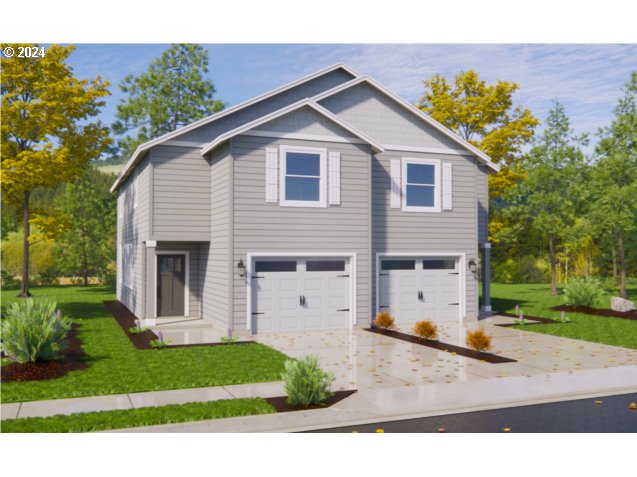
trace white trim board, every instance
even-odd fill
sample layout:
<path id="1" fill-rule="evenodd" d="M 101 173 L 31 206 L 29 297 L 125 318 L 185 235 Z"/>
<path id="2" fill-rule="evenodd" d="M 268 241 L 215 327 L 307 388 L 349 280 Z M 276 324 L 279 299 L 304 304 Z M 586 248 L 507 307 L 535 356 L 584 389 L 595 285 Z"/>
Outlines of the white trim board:
<path id="1" fill-rule="evenodd" d="M 357 324 L 357 254 L 353 252 L 345 253 L 311 252 L 285 252 L 281 253 L 277 252 L 251 252 L 247 254 L 247 266 L 245 279 L 246 285 L 246 329 L 252 332 L 252 276 L 254 259 L 259 258 L 294 257 L 298 258 L 317 257 L 328 257 L 350 258 L 350 330 Z"/>
<path id="2" fill-rule="evenodd" d="M 131 168 L 138 162 L 142 153 L 154 146 L 204 125 L 220 119 L 233 113 L 288 90 L 321 76 L 340 69 L 344 70 L 355 78 L 360 76 L 360 74 L 348 66 L 340 62 L 307 75 L 280 87 L 274 89 L 256 97 L 197 121 L 147 142 L 139 146 L 135 151 L 111 187 L 110 191 L 114 192 L 129 174 Z"/>
<path id="3" fill-rule="evenodd" d="M 244 133 L 270 121 L 304 107 L 309 107 L 349 132 L 371 146 L 379 152 L 384 152 L 384 147 L 365 134 L 361 132 L 331 112 L 310 99 L 306 98 L 297 102 L 275 111 L 220 135 L 201 150 L 202 157 L 233 137 Z"/>
<path id="4" fill-rule="evenodd" d="M 299 133 L 288 133 L 272 131 L 251 130 L 241 134 L 247 136 L 274 138 L 297 140 L 302 140 L 317 141 L 354 144 L 367 144 L 362 139 L 353 137 L 347 137 L 329 136 L 309 134 Z"/>
<path id="5" fill-rule="evenodd" d="M 376 266 L 375 277 L 375 304 L 374 308 L 375 312 L 371 319 L 373 321 L 379 310 L 379 298 L 380 282 L 379 278 L 380 268 L 380 259 L 386 257 L 456 257 L 459 261 L 458 265 L 459 269 L 459 297 L 460 301 L 459 314 L 459 324 L 466 318 L 466 252 L 413 252 L 409 253 L 403 252 L 396 253 L 376 253 L 376 258 L 375 262 Z"/>
<path id="6" fill-rule="evenodd" d="M 158 255 L 185 255 L 185 282 L 184 291 L 185 295 L 184 300 L 184 317 L 190 317 L 190 308 L 189 304 L 190 294 L 189 292 L 190 288 L 190 252 L 187 250 L 177 250 L 173 251 L 165 250 L 155 250 L 154 267 L 155 279 L 154 302 L 153 319 L 158 318 L 157 290 L 159 286 L 158 282 Z"/>

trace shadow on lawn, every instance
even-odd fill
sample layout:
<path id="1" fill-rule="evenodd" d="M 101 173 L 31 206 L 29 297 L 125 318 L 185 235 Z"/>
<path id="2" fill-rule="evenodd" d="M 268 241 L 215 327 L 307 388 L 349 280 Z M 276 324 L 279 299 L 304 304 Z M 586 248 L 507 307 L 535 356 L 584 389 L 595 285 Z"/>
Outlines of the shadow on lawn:
<path id="1" fill-rule="evenodd" d="M 108 316 L 108 312 L 102 302 L 92 303 L 94 302 L 60 302 L 59 307 L 65 316 L 82 319 L 101 318 Z"/>
<path id="2" fill-rule="evenodd" d="M 506 298 L 498 298 L 492 296 L 491 301 L 491 305 L 493 310 L 499 312 L 505 312 L 514 309 L 516 304 L 521 306 L 519 307 L 523 307 L 530 302 L 523 300 L 517 300 Z"/>

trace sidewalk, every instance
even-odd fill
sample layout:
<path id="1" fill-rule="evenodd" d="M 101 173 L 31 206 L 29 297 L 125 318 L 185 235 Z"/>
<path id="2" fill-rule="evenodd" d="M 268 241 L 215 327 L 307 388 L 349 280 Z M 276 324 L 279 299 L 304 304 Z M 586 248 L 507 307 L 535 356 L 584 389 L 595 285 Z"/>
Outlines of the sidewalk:
<path id="1" fill-rule="evenodd" d="M 327 409 L 272 414 L 125 429 L 106 432 L 292 432 L 372 423 L 475 411 L 554 402 L 618 394 L 637 393 L 637 365 L 612 368 L 543 374 L 529 377 L 521 376 L 488 379 L 448 384 L 435 384 L 398 388 L 386 388 L 359 392 Z"/>
<path id="2" fill-rule="evenodd" d="M 282 382 L 268 382 L 223 386 L 134 393 L 96 396 L 17 403 L 0 404 L 1 420 L 31 417 L 46 417 L 58 414 L 68 414 L 97 411 L 103 411 L 175 404 L 182 404 L 190 402 L 205 402 L 215 400 L 251 397 L 275 397 L 285 395 Z"/>

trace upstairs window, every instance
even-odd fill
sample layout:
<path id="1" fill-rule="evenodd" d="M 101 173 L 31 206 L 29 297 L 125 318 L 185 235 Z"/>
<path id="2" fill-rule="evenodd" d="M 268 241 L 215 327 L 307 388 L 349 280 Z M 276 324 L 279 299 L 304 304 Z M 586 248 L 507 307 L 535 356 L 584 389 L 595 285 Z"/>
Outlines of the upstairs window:
<path id="1" fill-rule="evenodd" d="M 285 206 L 308 207 L 326 207 L 326 150 L 319 148 L 295 147 L 281 146 L 281 205 Z"/>
<path id="2" fill-rule="evenodd" d="M 440 191 L 441 187 L 440 172 L 440 161 L 427 159 L 415 159 L 403 158 L 402 183 L 403 197 L 402 210 L 410 211 L 440 212 Z"/>

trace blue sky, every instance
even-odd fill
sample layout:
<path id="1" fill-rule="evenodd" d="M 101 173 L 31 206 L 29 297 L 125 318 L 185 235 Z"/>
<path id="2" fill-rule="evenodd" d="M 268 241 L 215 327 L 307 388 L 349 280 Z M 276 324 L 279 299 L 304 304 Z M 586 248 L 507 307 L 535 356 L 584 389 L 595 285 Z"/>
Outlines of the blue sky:
<path id="1" fill-rule="evenodd" d="M 555 98 L 563 103 L 577 133 L 593 133 L 612 122 L 612 111 L 631 72 L 637 69 L 637 45 L 587 44 L 344 44 L 212 44 L 207 46 L 211 61 L 210 76 L 217 90 L 217 97 L 228 104 L 233 105 L 336 62 L 343 61 L 362 73 L 367 73 L 410 102 L 416 102 L 423 92 L 422 80 L 438 73 L 451 78 L 460 70 L 475 69 L 488 83 L 503 79 L 519 83 L 520 89 L 516 96 L 516 103 L 531 109 L 542 121 Z M 122 97 L 117 84 L 128 74 L 139 74 L 167 48 L 167 44 L 79 44 L 69 60 L 79 78 L 99 75 L 112 82 L 110 97 L 100 119 L 109 124 L 115 120 L 115 106 Z"/>

